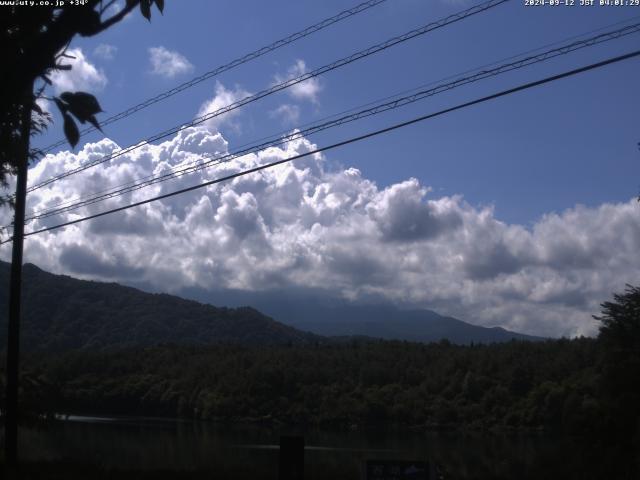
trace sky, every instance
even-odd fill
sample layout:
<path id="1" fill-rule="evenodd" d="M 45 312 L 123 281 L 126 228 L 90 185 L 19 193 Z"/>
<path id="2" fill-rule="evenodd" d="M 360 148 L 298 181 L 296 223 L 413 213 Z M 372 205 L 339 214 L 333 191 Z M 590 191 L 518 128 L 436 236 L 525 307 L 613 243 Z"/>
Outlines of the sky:
<path id="1" fill-rule="evenodd" d="M 629 284 L 638 284 L 640 235 L 640 128 L 640 60 L 635 59 L 452 113 L 358 143 L 176 197 L 26 239 L 25 259 L 47 270 L 83 278 L 134 284 L 174 294 L 189 288 L 284 292 L 304 288 L 355 302 L 391 303 L 406 308 L 428 308 L 478 325 L 497 326 L 540 336 L 596 335 L 598 306 Z M 335 114 L 577 36 L 584 37 L 640 21 L 640 7 L 525 6 L 523 1 L 513 1 L 414 39 L 158 141 L 29 194 L 28 213 L 67 200 L 190 163 Z M 357 1 L 167 1 L 163 17 L 155 9 L 150 24 L 136 11 L 97 38 L 75 39 L 70 48 L 73 70 L 54 74 L 48 95 L 84 90 L 97 96 L 107 117 L 354 5 Z M 382 41 L 480 3 L 461 0 L 389 0 L 365 12 L 207 81 L 83 138 L 77 148 L 61 147 L 29 169 L 30 184 L 41 181 L 240 99 Z M 633 35 L 441 94 L 404 108 L 304 138 L 68 214 L 28 223 L 27 231 L 140 200 L 304 152 L 537 79 L 635 50 L 640 34 Z M 61 120 L 51 103 L 42 103 L 55 117 L 48 133 L 34 140 L 36 146 L 47 146 L 61 138 Z M 11 222 L 10 211 L 0 211 L 3 226 Z M 0 256 L 8 260 L 11 249 L 3 245 Z"/>

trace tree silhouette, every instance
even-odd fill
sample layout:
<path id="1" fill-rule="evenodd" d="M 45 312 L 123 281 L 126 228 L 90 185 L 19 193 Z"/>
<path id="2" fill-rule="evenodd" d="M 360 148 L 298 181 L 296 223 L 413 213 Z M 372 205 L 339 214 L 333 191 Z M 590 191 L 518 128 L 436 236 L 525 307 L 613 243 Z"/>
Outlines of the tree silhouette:
<path id="1" fill-rule="evenodd" d="M 115 0 L 86 0 L 82 5 L 60 2 L 61 6 L 4 5 L 0 20 L 0 54 L 4 64 L 0 93 L 0 184 L 7 186 L 7 175 L 16 174 L 16 196 L 0 198 L 0 204 L 9 202 L 14 208 L 12 259 L 9 295 L 9 314 L 7 344 L 6 406 L 3 412 L 5 419 L 5 462 L 12 469 L 17 463 L 17 422 L 18 400 L 19 343 L 24 226 L 28 164 L 30 160 L 37 159 L 42 153 L 30 147 L 30 137 L 47 127 L 51 117 L 37 105 L 36 100 L 43 95 L 47 85 L 51 83 L 50 72 L 72 69 L 71 65 L 63 63 L 68 56 L 66 50 L 75 36 L 92 37 L 118 23 L 138 5 L 144 17 L 150 20 L 153 3 L 162 13 L 165 0 L 126 0 L 124 6 L 111 15 L 112 7 L 118 5 Z M 95 115 L 102 110 L 95 97 L 85 92 L 66 92 L 52 98 L 62 114 L 64 133 L 70 144 L 75 147 L 80 135 L 75 121 L 88 122 L 100 129 Z M 43 83 L 34 93 L 34 86 L 39 78 Z"/>
<path id="2" fill-rule="evenodd" d="M 601 305 L 603 316 L 593 316 L 601 322 L 599 339 L 613 349 L 634 350 L 640 349 L 640 287 L 635 287 L 628 284 L 624 294 L 614 294 L 614 302 L 605 302 Z"/>
<path id="3" fill-rule="evenodd" d="M 7 176 L 15 174 L 27 151 L 29 160 L 37 159 L 42 152 L 28 148 L 28 136 L 44 131 L 51 119 L 50 115 L 39 107 L 35 100 L 43 97 L 46 87 L 51 84 L 50 75 L 54 71 L 71 70 L 71 65 L 63 63 L 70 56 L 65 52 L 75 36 L 90 37 L 98 34 L 119 22 L 135 8 L 139 7 L 143 15 L 150 20 L 153 3 L 162 12 L 164 8 L 164 0 L 127 0 L 122 8 L 114 12 L 116 1 L 89 0 L 83 5 L 68 4 L 59 7 L 49 6 L 4 6 L 0 15 L 0 56 L 3 60 L 0 95 L 0 185 L 7 187 Z M 92 95 L 82 92 L 66 92 L 52 98 L 63 116 L 64 135 L 73 147 L 78 143 L 79 135 L 76 120 L 82 123 L 88 122 L 99 128 L 95 115 L 101 111 L 99 103 Z M 34 93 L 34 84 L 40 80 L 42 84 Z M 0 204 L 7 201 L 0 198 Z"/>
<path id="4" fill-rule="evenodd" d="M 614 301 L 602 303 L 602 316 L 593 316 L 602 323 L 598 339 L 603 348 L 602 368 L 603 378 L 603 385 L 615 412 L 613 419 L 615 429 L 622 433 L 627 437 L 640 433 L 640 365 L 640 287 L 627 286 L 624 294 L 614 294 Z"/>

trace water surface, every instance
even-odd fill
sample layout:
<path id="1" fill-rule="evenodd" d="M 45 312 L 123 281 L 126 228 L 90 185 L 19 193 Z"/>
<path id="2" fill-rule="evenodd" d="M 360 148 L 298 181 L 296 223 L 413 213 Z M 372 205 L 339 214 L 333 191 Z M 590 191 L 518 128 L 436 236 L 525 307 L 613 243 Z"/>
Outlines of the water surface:
<path id="1" fill-rule="evenodd" d="M 535 435 L 474 434 L 422 432 L 399 429 L 340 431 L 218 424 L 202 422 L 140 418 L 70 417 L 66 420 L 53 423 L 41 429 L 21 429 L 19 439 L 22 458 L 29 460 L 72 460 L 99 465 L 106 469 L 148 470 L 211 471 L 214 477 L 229 478 L 275 479 L 277 475 L 279 435 L 302 434 L 305 438 L 305 478 L 361 478 L 363 463 L 369 459 L 389 459 L 433 462 L 442 467 L 451 479 L 525 479 L 554 478 L 573 479 L 630 478 L 628 455 L 615 448 L 607 448 L 604 443 L 576 439 Z"/>

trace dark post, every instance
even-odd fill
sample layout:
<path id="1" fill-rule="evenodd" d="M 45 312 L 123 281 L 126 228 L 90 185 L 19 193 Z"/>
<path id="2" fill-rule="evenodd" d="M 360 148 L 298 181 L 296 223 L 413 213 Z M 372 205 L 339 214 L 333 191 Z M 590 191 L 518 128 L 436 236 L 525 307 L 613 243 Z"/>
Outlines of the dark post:
<path id="1" fill-rule="evenodd" d="M 304 476 L 304 437 L 300 436 L 281 436 L 280 441 L 279 480 L 303 480 Z"/>
<path id="2" fill-rule="evenodd" d="M 17 163 L 17 173 L 14 224 L 9 300 L 8 334 L 7 341 L 7 359 L 6 363 L 7 371 L 5 422 L 5 460 L 8 467 L 15 467 L 18 461 L 17 442 L 17 427 L 19 360 L 19 339 L 23 249 L 26 191 L 29 155 L 29 144 L 31 124 L 31 105 L 33 93 L 32 84 L 26 93 L 22 109 L 21 128 L 21 139 L 24 145 L 21 159 Z"/>

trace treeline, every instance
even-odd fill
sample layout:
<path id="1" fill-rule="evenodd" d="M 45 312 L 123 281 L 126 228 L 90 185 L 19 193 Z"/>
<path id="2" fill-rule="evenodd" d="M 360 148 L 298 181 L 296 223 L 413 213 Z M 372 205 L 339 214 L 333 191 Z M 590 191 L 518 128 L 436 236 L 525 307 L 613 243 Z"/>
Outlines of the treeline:
<path id="1" fill-rule="evenodd" d="M 602 343 L 594 339 L 582 338 L 531 343 L 518 341 L 503 344 L 456 346 L 444 341 L 429 345 L 389 341 L 358 341 L 330 345 L 250 347 L 218 345 L 205 347 L 170 345 L 114 351 L 75 351 L 57 354 L 29 354 L 23 361 L 23 406 L 54 412 L 182 417 L 207 420 L 279 422 L 351 428 L 379 424 L 392 424 L 426 428 L 513 429 L 556 431 L 574 434 L 595 434 L 606 431 L 631 437 L 638 426 L 638 406 L 633 407 L 633 397 L 621 402 L 620 393 L 611 391 L 606 376 L 609 367 Z M 619 382 L 626 372 L 617 372 Z M 627 378 L 636 384 L 639 378 Z"/>

